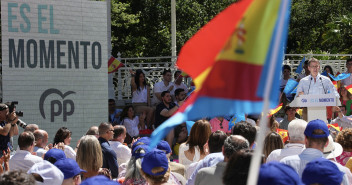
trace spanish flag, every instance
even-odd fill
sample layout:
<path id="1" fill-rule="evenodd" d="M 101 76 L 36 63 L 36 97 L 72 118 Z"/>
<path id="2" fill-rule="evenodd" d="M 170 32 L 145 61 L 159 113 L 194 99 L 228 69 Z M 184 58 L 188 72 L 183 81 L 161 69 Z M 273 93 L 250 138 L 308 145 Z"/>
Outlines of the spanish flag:
<path id="1" fill-rule="evenodd" d="M 327 124 L 328 128 L 333 127 L 335 130 L 339 131 L 343 130 L 338 126 L 338 123 L 334 123 L 332 124 Z"/>
<path id="2" fill-rule="evenodd" d="M 211 117 L 247 113 L 261 113 L 263 108 L 264 88 L 272 84 L 271 88 L 267 90 L 269 97 L 269 103 L 271 108 L 277 106 L 279 94 L 279 82 L 282 62 L 286 45 L 289 18 L 290 0 L 242 0 L 231 5 L 223 11 L 202 28 L 182 47 L 177 63 L 178 67 L 191 76 L 196 86 L 196 90 L 191 95 L 175 114 L 156 129 L 152 134 L 151 147 L 155 146 L 173 127 L 187 120 L 195 120 L 204 117 Z"/>
<path id="3" fill-rule="evenodd" d="M 124 66 L 125 65 L 118 60 L 112 56 L 111 56 L 108 62 L 108 73 L 112 73 L 117 71 L 119 68 Z"/>
<path id="4" fill-rule="evenodd" d="M 283 103 L 279 104 L 276 108 L 270 110 L 269 112 L 269 116 L 270 116 L 276 113 L 281 110 L 281 109 L 283 105 Z"/>
<path id="5" fill-rule="evenodd" d="M 288 140 L 288 131 L 283 129 L 277 129 L 277 133 L 281 136 L 281 140 L 282 139 L 284 143 Z"/>

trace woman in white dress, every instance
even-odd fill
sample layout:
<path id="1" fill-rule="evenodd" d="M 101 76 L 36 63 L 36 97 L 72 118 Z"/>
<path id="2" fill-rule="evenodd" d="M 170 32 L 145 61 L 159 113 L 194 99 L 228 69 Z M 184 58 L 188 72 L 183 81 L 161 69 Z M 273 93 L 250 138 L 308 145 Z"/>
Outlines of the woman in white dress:
<path id="1" fill-rule="evenodd" d="M 190 164 L 197 162 L 205 157 L 209 153 L 208 150 L 207 142 L 211 133 L 211 129 L 210 124 L 207 120 L 197 120 L 191 129 L 190 134 L 186 142 L 181 144 L 179 148 L 179 162 L 185 166 L 186 172 L 186 180 L 190 177 L 194 170 L 194 168 L 189 168 Z"/>
<path id="2" fill-rule="evenodd" d="M 72 158 L 70 159 L 76 160 L 76 152 L 69 146 L 72 138 L 71 137 L 72 132 L 67 128 L 65 127 L 61 127 L 56 133 L 55 137 L 54 138 L 54 143 L 52 144 L 56 145 L 60 143 L 64 143 L 64 151 L 67 158 Z"/>
<path id="3" fill-rule="evenodd" d="M 139 135 L 139 130 L 143 130 L 145 129 L 145 125 L 144 120 L 146 116 L 145 117 L 145 113 L 143 113 L 139 116 L 136 116 L 135 113 L 133 106 L 129 105 L 131 106 L 126 106 L 123 110 L 121 116 L 123 121 L 122 122 L 122 123 L 125 127 L 128 135 L 132 138 L 137 138 Z"/>

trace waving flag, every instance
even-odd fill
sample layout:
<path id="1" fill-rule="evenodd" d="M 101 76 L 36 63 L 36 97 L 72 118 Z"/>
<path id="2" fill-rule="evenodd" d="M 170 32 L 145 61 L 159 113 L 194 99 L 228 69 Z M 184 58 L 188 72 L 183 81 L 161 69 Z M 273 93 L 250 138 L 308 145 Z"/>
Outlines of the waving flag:
<path id="1" fill-rule="evenodd" d="M 283 103 L 280 104 L 276 107 L 275 108 L 270 110 L 269 112 L 269 116 L 270 116 L 276 113 L 281 110 L 281 109 L 283 105 Z"/>
<path id="2" fill-rule="evenodd" d="M 352 84 L 350 85 L 345 87 L 348 91 L 349 92 L 352 94 Z"/>
<path id="3" fill-rule="evenodd" d="M 277 131 L 276 131 L 281 137 L 284 143 L 288 140 L 288 131 L 283 129 L 277 129 Z"/>
<path id="4" fill-rule="evenodd" d="M 305 61 L 305 56 L 300 63 L 296 70 L 296 73 L 299 74 L 301 73 L 303 69 L 303 65 Z"/>
<path id="5" fill-rule="evenodd" d="M 187 120 L 195 120 L 204 117 L 212 117 L 237 113 L 261 113 L 263 106 L 263 99 L 264 89 L 268 90 L 265 94 L 270 95 L 269 102 L 271 108 L 277 105 L 279 94 L 279 81 L 287 35 L 290 0 L 242 0 L 230 6 L 219 14 L 192 37 L 182 48 L 176 65 L 191 76 L 196 85 L 196 89 L 192 94 L 173 116 L 162 124 L 152 133 L 151 142 L 151 147 L 155 146 L 173 127 Z"/>
<path id="6" fill-rule="evenodd" d="M 230 119 L 229 124 L 229 130 L 228 128 L 229 132 L 235 124 L 241 121 L 245 121 L 246 120 L 245 115 L 246 114 L 236 114 Z"/>
<path id="7" fill-rule="evenodd" d="M 336 77 L 332 75 L 329 73 L 329 76 L 335 81 L 339 81 L 349 77 L 350 75 L 350 73 L 342 73 L 336 76 Z"/>
<path id="8" fill-rule="evenodd" d="M 298 82 L 292 79 L 288 79 L 288 80 L 284 89 L 283 92 L 288 95 L 289 93 L 290 95 L 292 91 L 298 86 Z"/>
<path id="9" fill-rule="evenodd" d="M 120 67 L 124 66 L 125 65 L 118 60 L 112 56 L 111 56 L 108 62 L 108 73 L 112 73 L 117 71 Z"/>

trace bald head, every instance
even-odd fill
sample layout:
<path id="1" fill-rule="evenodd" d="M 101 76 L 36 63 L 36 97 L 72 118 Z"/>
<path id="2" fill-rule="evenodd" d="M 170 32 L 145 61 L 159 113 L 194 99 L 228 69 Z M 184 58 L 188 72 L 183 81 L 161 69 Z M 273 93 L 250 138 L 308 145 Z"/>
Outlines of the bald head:
<path id="1" fill-rule="evenodd" d="M 47 145 L 48 141 L 48 133 L 44 130 L 43 130 L 37 129 L 39 130 L 35 130 L 33 134 L 35 138 L 37 148 L 38 147 L 43 148 Z"/>
<path id="2" fill-rule="evenodd" d="M 30 132 L 34 133 L 34 131 L 39 129 L 39 126 L 36 124 L 28 124 L 26 128 L 23 130 L 26 132 Z"/>

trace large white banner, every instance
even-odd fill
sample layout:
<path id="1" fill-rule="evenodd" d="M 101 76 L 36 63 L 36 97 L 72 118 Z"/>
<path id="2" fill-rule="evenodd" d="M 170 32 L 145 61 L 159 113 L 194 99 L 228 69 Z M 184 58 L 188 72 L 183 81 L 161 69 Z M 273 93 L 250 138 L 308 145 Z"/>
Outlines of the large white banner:
<path id="1" fill-rule="evenodd" d="M 98 125 L 108 119 L 108 110 L 107 55 L 107 19 L 106 2 L 82 0 L 1 0 L 2 46 L 3 101 L 18 101 L 17 109 L 24 112 L 22 120 L 29 124 L 34 123 L 49 133 L 49 142 L 52 142 L 56 132 L 59 128 L 64 126 L 72 130 L 72 141 L 71 145 L 75 146 L 76 142 L 87 130 L 91 125 Z"/>

